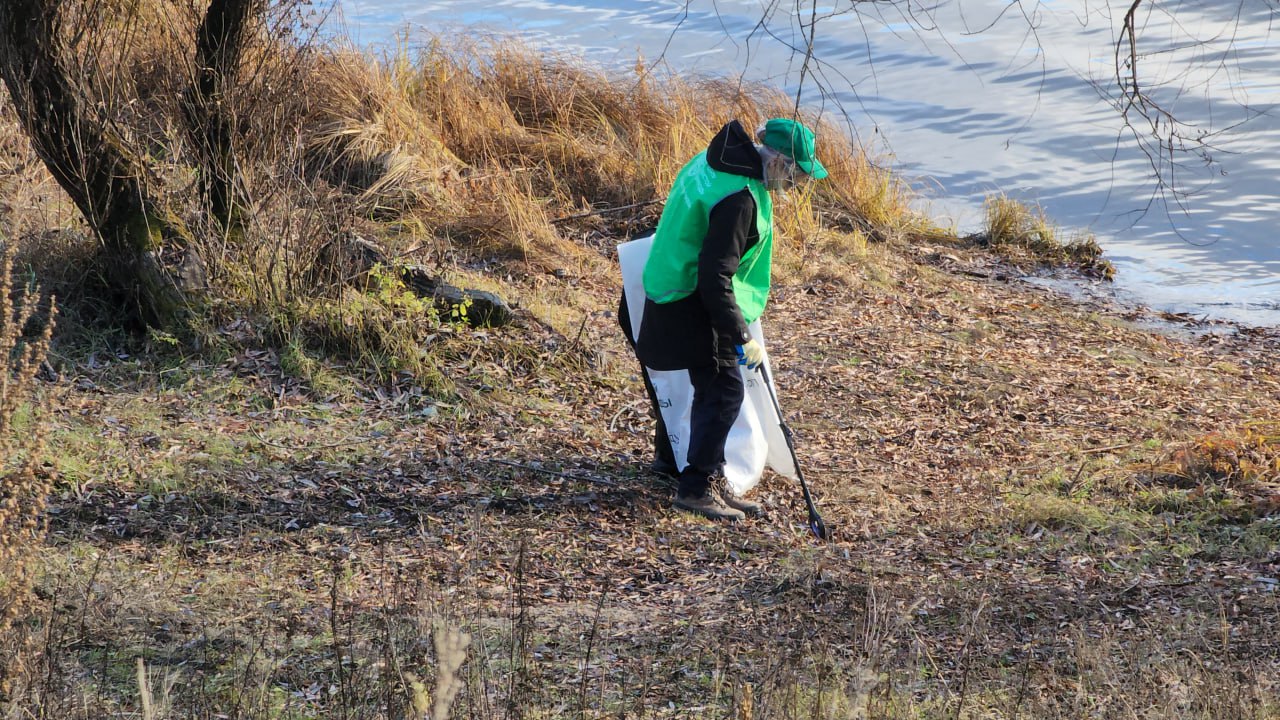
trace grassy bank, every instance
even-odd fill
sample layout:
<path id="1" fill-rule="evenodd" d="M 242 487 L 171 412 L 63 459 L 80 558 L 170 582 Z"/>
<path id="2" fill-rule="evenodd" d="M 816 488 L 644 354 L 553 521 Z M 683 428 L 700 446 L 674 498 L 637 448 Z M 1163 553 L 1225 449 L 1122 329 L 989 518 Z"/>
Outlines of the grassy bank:
<path id="1" fill-rule="evenodd" d="M 94 293 L 92 245 L 5 115 L 2 227 L 30 276 L 64 296 L 69 319 L 27 395 L 15 432 L 45 442 L 37 477 L 52 483 L 45 544 L 23 528 L 22 572 L 33 590 L 0 643 L 8 674 L 6 718 L 277 718 L 602 717 L 744 718 L 1093 717 L 1277 718 L 1280 428 L 1275 337 L 1264 332 L 1153 334 L 1107 308 L 1079 306 L 1012 279 L 1009 263 L 1097 266 L 1084 241 L 1067 251 L 1037 214 L 993 200 L 988 231 L 961 239 L 909 211 L 906 190 L 826 127 L 823 157 L 833 177 L 780 207 L 780 280 L 765 323 L 784 405 L 835 541 L 817 545 L 805 533 L 797 488 L 776 476 L 761 485 L 767 516 L 729 527 L 672 512 L 664 483 L 647 473 L 648 407 L 612 313 L 618 289 L 612 246 L 655 221 L 670 178 L 728 117 L 752 124 L 789 106 L 766 90 L 632 74 L 617 78 L 507 44 L 466 46 L 452 38 L 379 62 L 339 48 L 262 45 L 242 103 L 275 86 L 280 113 L 254 121 L 245 183 L 258 199 L 242 238 L 200 234 L 213 302 L 187 337 L 102 330 L 110 298 Z M 424 264 L 456 283 L 499 292 L 518 306 L 516 324 L 478 329 L 437 313 L 381 269 L 352 282 L 334 241 L 370 237 L 402 262 Z M 130 119 L 169 164 L 167 193 L 190 192 L 188 160 L 168 129 L 162 89 L 182 80 L 154 62 L 191 31 L 177 20 L 123 65 L 141 103 Z M 1 592 L 20 587 L 8 566 Z"/>

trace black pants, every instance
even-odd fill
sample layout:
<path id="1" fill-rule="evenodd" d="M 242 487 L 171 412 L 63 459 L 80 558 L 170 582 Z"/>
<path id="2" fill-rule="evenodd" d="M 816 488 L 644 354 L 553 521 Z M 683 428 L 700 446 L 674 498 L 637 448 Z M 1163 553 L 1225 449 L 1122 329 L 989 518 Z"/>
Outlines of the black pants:
<path id="1" fill-rule="evenodd" d="M 642 363 L 639 370 L 651 405 L 651 413 L 655 420 L 653 467 L 660 472 L 674 474 L 678 472 L 666 427 L 660 411 L 656 392 Z M 623 333 L 634 353 L 636 344 L 633 337 L 629 311 L 624 292 L 620 299 L 617 317 Z"/>
<path id="2" fill-rule="evenodd" d="M 725 461 L 724 453 L 727 437 L 743 403 L 745 390 L 739 367 L 717 364 L 690 369 L 689 373 L 694 392 L 691 414 L 691 435 L 689 439 L 688 464 L 679 477 L 678 494 L 685 496 L 701 496 L 708 489 L 711 477 L 721 468 Z"/>
<path id="3" fill-rule="evenodd" d="M 724 464 L 724 451 L 728 434 L 739 412 L 745 393 L 740 371 L 729 356 L 732 342 L 720 339 L 718 348 L 724 356 L 717 364 L 689 369 L 694 395 L 691 411 L 691 425 L 686 468 L 679 475 L 678 493 L 687 496 L 699 496 L 705 493 L 712 477 Z M 654 450 L 654 467 L 676 473 L 677 469 L 667 429 L 661 414 L 657 396 L 642 363 L 641 374 L 655 419 Z M 631 334 L 631 322 L 624 292 L 619 304 L 618 321 L 633 351 L 636 343 Z"/>

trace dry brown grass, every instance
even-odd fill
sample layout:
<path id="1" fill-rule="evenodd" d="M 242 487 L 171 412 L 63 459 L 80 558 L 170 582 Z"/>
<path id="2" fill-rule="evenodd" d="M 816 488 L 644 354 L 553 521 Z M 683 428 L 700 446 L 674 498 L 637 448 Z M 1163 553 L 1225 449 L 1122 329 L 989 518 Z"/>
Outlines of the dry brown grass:
<path id="1" fill-rule="evenodd" d="M 1169 465 L 1164 468 L 1167 473 L 1184 482 L 1206 481 L 1245 484 L 1280 484 L 1280 425 L 1275 422 L 1255 422 L 1235 434 L 1212 434 L 1197 439 L 1175 453 Z"/>
<path id="2" fill-rule="evenodd" d="M 416 56 L 400 55 L 390 61 L 386 81 L 400 83 L 396 97 L 408 97 L 417 113 L 450 152 L 466 165 L 449 211 L 463 210 L 454 218 L 422 217 L 426 225 L 440 225 L 455 243 L 534 262 L 535 267 L 554 266 L 584 250 L 573 236 L 582 233 L 625 234 L 654 224 L 661 205 L 653 203 L 626 214 L 592 216 L 567 226 L 550 221 L 595 209 L 603 210 L 660 201 L 684 161 L 702 149 L 721 124 L 735 117 L 752 129 L 768 117 L 792 113 L 787 99 L 769 89 L 716 80 L 687 81 L 674 77 L 658 78 L 638 63 L 634 75 L 607 72 L 582 65 L 573 58 L 546 55 L 506 40 L 459 42 L 430 41 Z M 794 259 L 805 255 L 808 239 L 822 234 L 823 229 L 856 226 L 881 238 L 927 226 L 907 208 L 908 194 L 887 172 L 877 168 L 833 126 L 821 125 L 823 156 L 833 176 L 807 193 L 799 193 L 778 215 L 783 234 L 796 238 Z"/>
<path id="3" fill-rule="evenodd" d="M 1059 266 L 1073 267 L 1084 274 L 1108 280 L 1114 276 L 1114 268 L 1109 261 L 1102 258 L 1102 249 L 1092 235 L 1073 236 L 1065 241 L 1059 238 L 1059 231 L 1040 207 L 1032 207 L 1003 195 L 990 195 L 985 201 L 987 233 L 980 238 L 981 242 L 1016 264 L 1030 267 Z"/>

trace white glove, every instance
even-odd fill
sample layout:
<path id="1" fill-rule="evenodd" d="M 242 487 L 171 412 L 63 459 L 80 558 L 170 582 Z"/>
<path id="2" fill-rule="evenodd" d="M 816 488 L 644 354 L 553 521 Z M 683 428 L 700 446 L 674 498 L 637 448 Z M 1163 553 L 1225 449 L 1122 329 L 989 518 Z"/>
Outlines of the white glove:
<path id="1" fill-rule="evenodd" d="M 753 338 L 748 340 L 745 344 L 735 346 L 738 358 L 738 364 L 747 366 L 747 368 L 753 370 L 760 366 L 764 358 L 764 349 L 762 345 Z"/>

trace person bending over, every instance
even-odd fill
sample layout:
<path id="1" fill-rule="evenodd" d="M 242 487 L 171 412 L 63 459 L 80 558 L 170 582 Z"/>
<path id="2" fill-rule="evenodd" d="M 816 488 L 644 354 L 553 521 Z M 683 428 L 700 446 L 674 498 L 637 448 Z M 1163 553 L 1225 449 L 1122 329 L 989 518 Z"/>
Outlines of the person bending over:
<path id="1" fill-rule="evenodd" d="M 736 119 L 723 126 L 704 151 L 689 160 L 677 175 L 661 216 L 642 276 L 646 298 L 636 350 L 641 363 L 655 370 L 687 370 L 694 390 L 687 465 L 679 474 L 674 507 L 716 519 L 736 520 L 761 511 L 759 504 L 713 488 L 712 481 L 724 464 L 725 442 L 745 397 L 740 365 L 753 370 L 763 361 L 764 349 L 748 334 L 747 326 L 761 316 L 769 294 L 774 235 L 771 191 L 781 194 L 804 180 L 826 178 L 827 172 L 815 156 L 815 134 L 801 123 L 785 118 L 770 119 L 752 137 Z"/>

